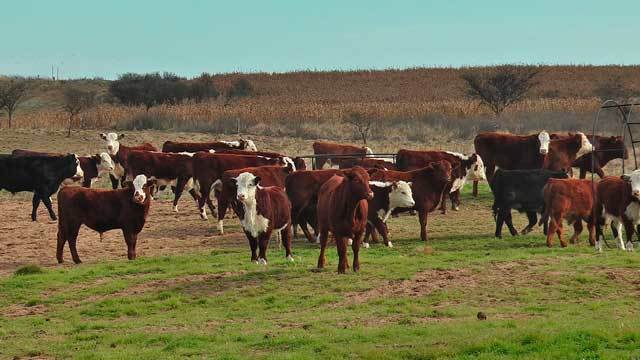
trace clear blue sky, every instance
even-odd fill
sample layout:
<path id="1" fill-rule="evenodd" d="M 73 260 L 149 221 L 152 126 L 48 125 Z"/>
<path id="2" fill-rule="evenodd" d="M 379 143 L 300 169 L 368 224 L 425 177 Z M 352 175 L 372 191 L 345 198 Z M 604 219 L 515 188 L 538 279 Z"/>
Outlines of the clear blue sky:
<path id="1" fill-rule="evenodd" d="M 52 65 L 59 66 L 62 77 L 100 76 L 111 79 L 124 72 L 171 71 L 188 77 L 204 72 L 267 71 L 401 68 L 419 66 L 457 66 L 505 63 L 556 64 L 640 64 L 640 1 L 542 0 L 517 1 L 475 0 L 404 1 L 400 0 L 369 1 L 349 0 L 216 1 L 78 0 L 2 0 L 0 26 L 0 74 L 50 75 Z"/>

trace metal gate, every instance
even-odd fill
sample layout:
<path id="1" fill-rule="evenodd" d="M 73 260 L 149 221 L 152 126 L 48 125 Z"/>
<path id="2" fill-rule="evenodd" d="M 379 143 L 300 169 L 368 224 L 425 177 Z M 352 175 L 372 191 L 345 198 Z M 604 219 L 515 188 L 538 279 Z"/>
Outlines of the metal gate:
<path id="1" fill-rule="evenodd" d="M 379 153 L 377 154 L 320 154 L 297 156 L 300 158 L 307 159 L 311 160 L 312 169 L 317 169 L 316 162 L 317 158 L 338 159 L 363 159 L 367 158 L 378 159 L 390 159 L 394 164 L 396 161 L 396 153 Z"/>

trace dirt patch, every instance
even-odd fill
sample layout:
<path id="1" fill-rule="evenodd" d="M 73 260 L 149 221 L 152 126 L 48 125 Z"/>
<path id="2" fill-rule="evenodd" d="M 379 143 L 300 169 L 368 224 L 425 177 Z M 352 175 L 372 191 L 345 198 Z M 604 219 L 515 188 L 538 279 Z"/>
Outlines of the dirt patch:
<path id="1" fill-rule="evenodd" d="M 24 304 L 13 304 L 4 308 L 1 313 L 3 317 L 11 318 L 15 318 L 25 316 L 36 315 L 43 314 L 47 312 L 47 308 L 44 304 L 40 304 L 31 306 L 28 306 Z"/>

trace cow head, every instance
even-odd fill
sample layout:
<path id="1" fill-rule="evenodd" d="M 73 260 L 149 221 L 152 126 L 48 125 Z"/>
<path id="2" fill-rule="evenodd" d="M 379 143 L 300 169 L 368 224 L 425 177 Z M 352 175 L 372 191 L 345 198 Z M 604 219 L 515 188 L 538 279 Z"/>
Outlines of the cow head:
<path id="1" fill-rule="evenodd" d="M 593 151 L 593 147 L 591 143 L 585 134 L 581 132 L 577 132 L 577 133 L 573 135 L 574 136 L 579 138 L 580 146 L 576 155 L 576 158 L 578 158 L 583 155 L 584 155 Z M 571 136 L 573 134 L 569 133 L 570 137 Z"/>
<path id="2" fill-rule="evenodd" d="M 412 193 L 411 186 L 411 182 L 399 181 L 391 183 L 391 191 L 389 194 L 389 208 L 406 208 L 413 207 L 415 204 Z"/>
<path id="3" fill-rule="evenodd" d="M 133 188 L 133 201 L 138 204 L 144 204 L 147 199 L 151 197 L 151 189 L 155 184 L 155 180 L 149 179 L 144 175 L 137 175 L 131 184 Z"/>
<path id="4" fill-rule="evenodd" d="M 300 157 L 294 157 L 293 160 L 296 170 L 305 170 L 307 169 L 306 164 L 304 159 Z"/>
<path id="5" fill-rule="evenodd" d="M 248 172 L 243 172 L 237 177 L 231 180 L 235 182 L 237 190 L 237 200 L 244 204 L 250 204 L 256 202 L 256 192 L 258 188 L 261 179 L 257 176 Z"/>
<path id="6" fill-rule="evenodd" d="M 549 134 L 545 131 L 543 130 L 538 134 L 538 138 L 540 145 L 539 149 L 539 153 L 542 155 L 546 155 L 548 153 L 549 149 L 550 138 Z"/>
<path id="7" fill-rule="evenodd" d="M 444 183 L 451 181 L 452 171 L 452 167 L 450 162 L 445 160 L 440 160 L 440 161 L 433 163 L 431 166 L 433 169 L 435 177 L 439 180 Z"/>
<path id="8" fill-rule="evenodd" d="M 95 155 L 95 160 L 96 158 L 97 164 L 98 174 L 106 173 L 110 173 L 114 171 L 115 167 L 115 165 L 111 157 L 108 153 L 104 152 Z"/>
<path id="9" fill-rule="evenodd" d="M 625 181 L 629 182 L 631 187 L 631 194 L 636 200 L 640 200 L 640 169 L 636 170 L 635 170 L 630 174 L 626 174 L 621 176 L 621 178 Z"/>
<path id="10" fill-rule="evenodd" d="M 82 179 L 84 175 L 84 173 L 80 165 L 77 155 L 73 154 L 66 154 L 62 159 L 62 165 L 61 174 L 65 180 L 62 183 L 62 185 L 70 185 Z"/>
<path id="11" fill-rule="evenodd" d="M 596 150 L 617 150 L 611 152 L 614 156 L 623 158 L 624 159 L 628 159 L 628 152 L 626 147 L 622 136 L 611 136 L 607 138 L 602 138 L 599 142 L 600 149 Z"/>
<path id="12" fill-rule="evenodd" d="M 349 182 L 349 186 L 350 192 L 352 196 L 356 201 L 364 199 L 371 200 L 373 197 L 373 193 L 369 185 L 369 176 L 365 169 L 357 166 L 346 172 L 345 173 L 345 179 Z"/>
<path id="13" fill-rule="evenodd" d="M 107 150 L 110 155 L 117 155 L 119 148 L 120 145 L 119 140 L 121 140 L 126 135 L 122 134 L 118 135 L 117 133 L 110 132 L 112 133 L 101 133 L 100 136 L 106 143 Z"/>
<path id="14" fill-rule="evenodd" d="M 486 176 L 485 167 L 482 159 L 479 155 L 474 153 L 470 156 L 470 160 L 472 160 L 471 167 L 467 171 L 467 180 L 479 181 L 486 180 Z"/>
<path id="15" fill-rule="evenodd" d="M 253 151 L 253 152 L 257 151 L 257 148 L 255 144 L 252 140 L 246 139 L 242 139 L 240 140 L 241 148 L 244 150 L 249 151 Z"/>

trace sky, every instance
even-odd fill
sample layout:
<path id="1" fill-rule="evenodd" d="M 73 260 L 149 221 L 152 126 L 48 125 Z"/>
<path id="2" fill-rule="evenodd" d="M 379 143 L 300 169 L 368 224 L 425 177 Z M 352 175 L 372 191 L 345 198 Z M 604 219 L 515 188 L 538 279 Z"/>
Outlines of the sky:
<path id="1" fill-rule="evenodd" d="M 577 0 L 480 1 L 464 0 L 367 0 L 295 0 L 155 1 L 141 0 L 0 0 L 2 12 L 0 27 L 3 40 L 0 46 L 0 75 L 50 76 L 52 65 L 59 70 L 61 78 L 98 77 L 112 79 L 123 73 L 166 71 L 189 77 L 202 73 L 253 72 L 283 72 L 297 70 L 337 70 L 489 65 L 508 63 L 533 64 L 639 64 L 640 0 L 603 1 Z"/>

